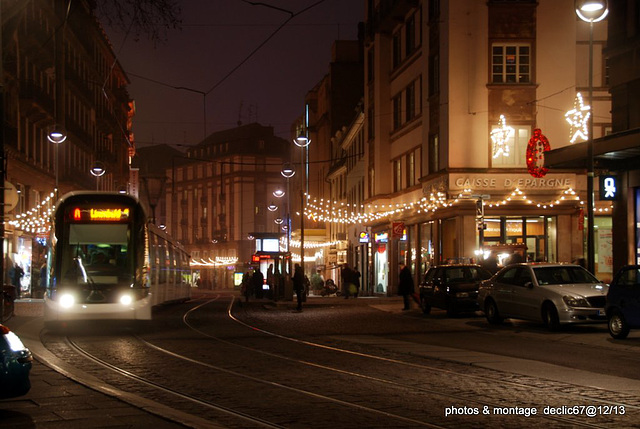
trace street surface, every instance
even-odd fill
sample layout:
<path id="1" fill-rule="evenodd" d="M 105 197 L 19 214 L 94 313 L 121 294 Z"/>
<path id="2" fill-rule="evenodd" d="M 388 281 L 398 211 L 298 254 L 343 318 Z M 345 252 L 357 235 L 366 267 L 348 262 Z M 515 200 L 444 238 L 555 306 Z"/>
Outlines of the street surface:
<path id="1" fill-rule="evenodd" d="M 241 302 L 231 293 L 202 297 L 188 303 L 158 308 L 150 324 L 132 327 L 115 324 L 83 324 L 55 334 L 44 330 L 40 338 L 51 353 L 111 386 L 194 417 L 193 423 L 181 419 L 189 427 L 207 427 L 208 423 L 230 427 L 360 428 L 365 427 L 640 427 L 639 331 L 623 342 L 609 338 L 605 325 L 575 326 L 551 333 L 535 323 L 509 321 L 497 327 L 488 324 L 481 314 L 450 318 L 438 309 L 425 316 L 418 309 L 402 312 L 400 299 L 360 297 L 356 300 L 310 297 L 302 314 L 293 310 L 293 303 Z"/>

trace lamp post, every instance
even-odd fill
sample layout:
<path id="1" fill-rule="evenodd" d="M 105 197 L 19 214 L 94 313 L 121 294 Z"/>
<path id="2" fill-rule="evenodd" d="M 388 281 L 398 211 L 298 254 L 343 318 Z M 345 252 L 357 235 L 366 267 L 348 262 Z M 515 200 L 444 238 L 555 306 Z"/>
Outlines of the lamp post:
<path id="1" fill-rule="evenodd" d="M 55 188 L 56 196 L 57 198 L 58 190 L 58 146 L 65 141 L 67 137 L 66 132 L 63 128 L 56 124 L 48 133 L 47 138 L 51 143 L 55 144 L 54 157 L 55 183 Z"/>
<path id="2" fill-rule="evenodd" d="M 291 221 L 290 216 L 290 178 L 294 176 L 296 172 L 293 164 L 289 163 L 285 163 L 282 168 L 281 175 L 287 179 L 287 198 L 286 221 L 287 247 L 287 252 L 290 252 Z M 287 266 L 287 271 L 290 275 L 292 271 L 291 262 L 291 258 L 289 258 Z"/>
<path id="3" fill-rule="evenodd" d="M 101 161 L 96 161 L 96 163 L 91 167 L 90 172 L 90 173 L 96 177 L 96 190 L 99 190 L 99 177 L 105 174 L 106 170 L 104 166 Z"/>
<path id="4" fill-rule="evenodd" d="M 608 7 L 607 0 L 575 0 L 575 11 L 578 17 L 582 20 L 589 23 L 589 63 L 588 68 L 589 102 L 592 112 L 589 118 L 588 125 L 588 129 L 589 133 L 587 143 L 587 268 L 590 272 L 595 273 L 595 256 L 594 233 L 594 167 L 593 144 L 593 119 L 594 115 L 593 96 L 593 24 L 602 20 L 608 15 Z"/>
<path id="5" fill-rule="evenodd" d="M 300 193 L 301 201 L 300 226 L 301 262 L 301 266 L 304 273 L 304 216 L 305 202 L 306 182 L 307 175 L 306 172 L 306 162 L 305 152 L 311 141 L 306 134 L 297 137 L 294 141 L 294 143 L 301 148 L 301 156 L 302 178 Z M 308 127 L 307 132 L 308 134 Z"/>

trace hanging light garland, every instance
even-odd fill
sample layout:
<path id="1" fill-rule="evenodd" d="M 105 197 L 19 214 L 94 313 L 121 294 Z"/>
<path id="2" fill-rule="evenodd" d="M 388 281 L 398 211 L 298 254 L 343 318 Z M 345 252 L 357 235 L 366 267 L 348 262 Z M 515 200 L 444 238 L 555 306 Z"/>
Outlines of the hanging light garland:
<path id="1" fill-rule="evenodd" d="M 47 208 L 47 206 L 55 195 L 53 192 L 42 201 L 38 206 L 31 209 L 24 213 L 16 215 L 14 220 L 9 221 L 8 224 L 13 226 L 15 228 L 26 232 L 38 234 L 45 234 L 49 232 L 50 228 L 50 219 L 55 209 L 55 206 L 51 206 Z"/>
<path id="2" fill-rule="evenodd" d="M 447 199 L 444 193 L 435 193 L 416 202 L 400 204 L 376 205 L 367 205 L 366 209 L 375 211 L 369 212 L 355 212 L 356 205 L 349 206 L 343 203 L 321 202 L 311 199 L 305 211 L 305 215 L 308 219 L 323 222 L 350 224 L 362 224 L 375 221 L 380 219 L 394 217 L 406 211 L 413 210 L 417 213 L 435 212 L 440 209 L 451 207 L 458 204 L 462 201 L 469 201 L 473 192 L 469 189 L 466 189 L 455 198 Z M 566 204 L 570 202 L 577 203 L 581 205 L 585 204 L 573 189 L 570 188 L 562 192 L 562 196 L 550 201 L 538 202 L 529 197 L 521 189 L 516 189 L 504 198 L 490 201 L 482 201 L 486 207 L 500 207 L 508 204 L 519 203 L 530 204 L 542 209 L 551 209 L 561 204 Z M 607 208 L 595 209 L 593 211 L 608 212 L 613 206 Z M 365 208 L 364 204 L 357 207 Z"/>

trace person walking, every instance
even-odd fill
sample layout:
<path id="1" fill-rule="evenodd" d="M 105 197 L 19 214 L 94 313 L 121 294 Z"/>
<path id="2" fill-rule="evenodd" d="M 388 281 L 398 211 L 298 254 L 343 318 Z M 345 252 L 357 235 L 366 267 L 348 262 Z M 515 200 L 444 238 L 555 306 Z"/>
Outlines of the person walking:
<path id="1" fill-rule="evenodd" d="M 351 291 L 352 279 L 352 271 L 348 264 L 345 264 L 341 271 L 342 288 L 345 299 L 348 299 L 349 295 L 353 292 Z"/>
<path id="2" fill-rule="evenodd" d="M 352 283 L 355 287 L 354 299 L 355 298 L 357 298 L 359 294 L 360 288 L 360 281 L 361 275 L 357 267 L 352 270 Z"/>
<path id="3" fill-rule="evenodd" d="M 264 295 L 263 284 L 264 286 L 264 276 L 258 267 L 253 273 L 252 280 L 253 292 L 256 299 L 262 299 Z"/>
<path id="4" fill-rule="evenodd" d="M 494 274 L 499 270 L 497 252 L 496 250 L 492 250 L 487 258 L 483 260 L 481 264 L 480 265 L 492 274 Z"/>
<path id="5" fill-rule="evenodd" d="M 411 300 L 415 291 L 413 279 L 411 272 L 408 266 L 403 263 L 399 263 L 401 268 L 399 273 L 398 294 L 403 296 L 404 307 L 403 310 L 405 311 L 410 309 L 410 298 Z"/>
<path id="6" fill-rule="evenodd" d="M 293 288 L 296 294 L 297 300 L 297 311 L 300 312 L 302 311 L 302 306 L 303 296 L 305 288 L 304 281 L 305 283 L 305 276 L 301 266 L 299 264 L 295 264 L 294 270 L 293 283 Z"/>

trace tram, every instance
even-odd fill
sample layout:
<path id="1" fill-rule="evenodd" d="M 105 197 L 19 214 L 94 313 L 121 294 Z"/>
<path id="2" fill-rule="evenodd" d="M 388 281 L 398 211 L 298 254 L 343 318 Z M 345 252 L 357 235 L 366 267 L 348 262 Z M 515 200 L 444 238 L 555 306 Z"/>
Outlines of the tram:
<path id="1" fill-rule="evenodd" d="M 116 193 L 83 191 L 66 194 L 58 202 L 52 218 L 50 244 L 48 254 L 44 321 L 48 323 L 82 320 L 116 319 L 127 320 L 151 320 L 152 306 L 168 302 L 187 301 L 191 293 L 190 281 L 189 255 L 181 245 L 149 221 L 140 202 L 130 195 Z"/>

